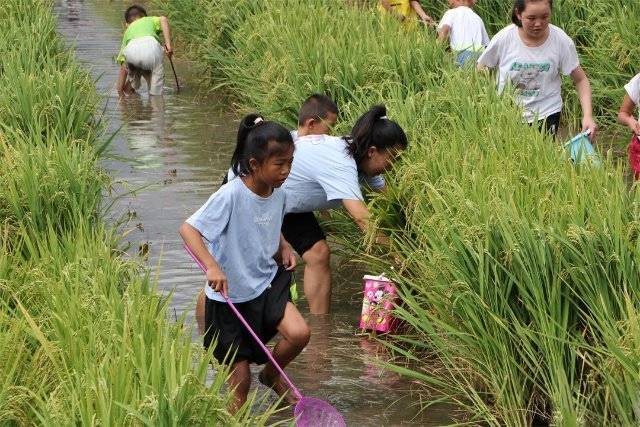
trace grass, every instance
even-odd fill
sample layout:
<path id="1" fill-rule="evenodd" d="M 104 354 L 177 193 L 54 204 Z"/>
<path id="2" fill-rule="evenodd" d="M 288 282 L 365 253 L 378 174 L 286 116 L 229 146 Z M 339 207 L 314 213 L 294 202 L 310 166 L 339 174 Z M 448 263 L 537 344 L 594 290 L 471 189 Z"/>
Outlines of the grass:
<path id="1" fill-rule="evenodd" d="M 334 97 L 343 111 L 339 132 L 348 132 L 349 124 L 370 105 L 384 101 L 391 117 L 406 129 L 412 145 L 388 178 L 389 190 L 369 203 L 377 227 L 393 236 L 393 251 L 402 262 L 394 266 L 386 255 L 359 238 L 353 225 L 338 216 L 336 229 L 341 239 L 371 271 L 391 271 L 404 299 L 396 314 L 408 324 L 408 330 L 394 338 L 393 348 L 416 368 L 394 367 L 424 385 L 424 402 L 431 403 L 443 395 L 461 409 L 460 421 L 493 425 L 530 425 L 536 421 L 556 425 L 636 425 L 640 420 L 640 358 L 638 348 L 640 286 L 638 201 L 635 189 L 628 186 L 625 167 L 604 150 L 605 163 L 600 169 L 572 165 L 556 143 L 520 122 L 520 113 L 509 95 L 497 96 L 490 76 L 453 69 L 451 58 L 428 31 L 405 31 L 393 20 L 380 20 L 370 6 L 356 7 L 350 2 L 271 0 L 232 2 L 224 0 L 155 0 L 209 71 L 213 86 L 227 88 L 242 111 L 255 110 L 294 126 L 297 105 L 311 92 L 326 92 Z M 627 133 L 613 123 L 625 84 L 635 73 L 636 54 L 632 19 L 639 6 L 620 1 L 565 0 L 556 2 L 553 21 L 573 37 L 594 90 L 594 111 L 605 133 L 618 136 Z M 507 2 L 486 1 L 476 7 L 492 34 L 510 21 Z M 580 118 L 579 106 L 570 82 L 565 82 L 565 120 L 572 132 Z M 422 3 L 432 15 L 441 16 L 447 2 L 430 0 Z"/>
<path id="2" fill-rule="evenodd" d="M 168 307 L 171 298 L 159 296 L 148 271 L 136 260 L 127 260 L 121 256 L 118 232 L 104 223 L 103 196 L 112 183 L 100 166 L 100 159 L 109 141 L 96 119 L 96 108 L 100 102 L 89 74 L 76 63 L 72 54 L 65 49 L 56 32 L 51 1 L 7 0 L 0 11 L 0 24 L 5 35 L 0 42 L 0 170 L 0 425 L 267 425 L 275 410 L 267 405 L 264 414 L 253 414 L 250 407 L 263 398 L 256 396 L 234 416 L 226 411 L 231 397 L 223 384 L 229 371 L 214 363 L 215 375 L 211 375 L 212 357 L 191 340 L 191 332 L 182 319 L 171 322 Z"/>

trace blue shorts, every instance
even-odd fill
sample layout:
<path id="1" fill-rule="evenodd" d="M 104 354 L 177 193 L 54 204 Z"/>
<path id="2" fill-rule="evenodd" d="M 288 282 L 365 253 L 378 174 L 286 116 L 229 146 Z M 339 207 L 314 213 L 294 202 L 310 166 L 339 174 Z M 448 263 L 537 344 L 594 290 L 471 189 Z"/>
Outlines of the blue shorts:
<path id="1" fill-rule="evenodd" d="M 469 61 L 476 63 L 482 52 L 477 51 L 467 50 L 463 50 L 465 51 L 460 51 L 456 52 L 456 57 L 455 61 L 457 66 L 461 68 L 467 65 Z"/>

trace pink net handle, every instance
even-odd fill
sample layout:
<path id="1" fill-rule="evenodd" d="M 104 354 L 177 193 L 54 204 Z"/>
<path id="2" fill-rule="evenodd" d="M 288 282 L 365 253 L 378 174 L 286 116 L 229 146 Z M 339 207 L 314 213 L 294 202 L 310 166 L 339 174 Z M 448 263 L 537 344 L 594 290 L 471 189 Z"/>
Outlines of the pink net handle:
<path id="1" fill-rule="evenodd" d="M 292 391 L 298 400 L 302 400 L 303 396 L 302 395 L 276 361 L 272 354 L 269 350 L 263 343 L 231 301 L 230 299 L 221 292 L 220 293 L 231 309 L 267 356 L 270 361 L 280 374 Z M 204 265 L 186 244 L 183 245 L 185 249 L 206 275 L 207 268 Z"/>

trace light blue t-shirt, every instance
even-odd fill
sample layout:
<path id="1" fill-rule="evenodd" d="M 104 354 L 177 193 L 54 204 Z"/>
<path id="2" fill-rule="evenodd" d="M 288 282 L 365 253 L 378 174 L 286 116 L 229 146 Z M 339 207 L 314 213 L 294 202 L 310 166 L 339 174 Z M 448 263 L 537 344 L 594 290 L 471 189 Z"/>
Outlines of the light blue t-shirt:
<path id="1" fill-rule="evenodd" d="M 373 189 L 381 189 L 386 185 L 382 176 L 366 177 L 359 176 L 356 163 L 352 156 L 347 152 L 347 142 L 343 138 L 324 135 L 308 135 L 297 139 L 294 158 L 290 174 L 282 187 L 287 194 L 287 201 L 286 212 L 303 213 L 336 208 L 340 207 L 342 200 L 363 200 L 361 184 L 367 185 Z"/>
<path id="2" fill-rule="evenodd" d="M 279 247 L 280 233 L 285 205 L 285 192 L 276 188 L 269 197 L 265 198 L 259 196 L 246 187 L 242 179 L 234 179 L 214 193 L 202 207 L 189 218 L 186 222 L 198 230 L 205 240 L 209 251 L 213 256 L 228 279 L 229 296 L 232 301 L 239 303 L 249 301 L 261 295 L 271 283 L 278 269 L 277 263 L 273 258 Z M 207 285 L 205 291 L 208 298 L 223 302 L 224 298 Z"/>
<path id="3" fill-rule="evenodd" d="M 375 190 L 379 190 L 385 187 L 385 181 L 382 175 L 368 177 L 358 173 L 356 162 L 347 150 L 347 143 L 344 138 L 325 135 L 309 135 L 298 138 L 296 131 L 291 131 L 296 146 L 291 171 L 282 188 L 287 192 L 287 202 L 286 213 L 298 213 L 332 209 L 341 207 L 342 200 L 364 200 L 360 186 L 365 186 Z M 230 167 L 227 174 L 227 181 L 234 180 L 236 176 Z"/>

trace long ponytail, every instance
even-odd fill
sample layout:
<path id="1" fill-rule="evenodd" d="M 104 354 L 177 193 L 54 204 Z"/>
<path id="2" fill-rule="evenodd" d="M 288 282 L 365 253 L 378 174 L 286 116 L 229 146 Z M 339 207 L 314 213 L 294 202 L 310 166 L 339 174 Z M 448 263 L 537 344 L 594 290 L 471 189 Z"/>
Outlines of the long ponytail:
<path id="1" fill-rule="evenodd" d="M 369 147 L 375 147 L 379 150 L 388 149 L 399 145 L 404 150 L 408 144 L 408 140 L 404 131 L 395 121 L 391 120 L 386 117 L 386 107 L 383 105 L 376 105 L 360 117 L 355 124 L 352 130 L 350 137 L 346 138 L 348 144 L 347 147 L 348 152 L 354 159 L 359 167 L 366 158 Z"/>

